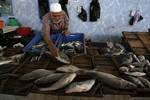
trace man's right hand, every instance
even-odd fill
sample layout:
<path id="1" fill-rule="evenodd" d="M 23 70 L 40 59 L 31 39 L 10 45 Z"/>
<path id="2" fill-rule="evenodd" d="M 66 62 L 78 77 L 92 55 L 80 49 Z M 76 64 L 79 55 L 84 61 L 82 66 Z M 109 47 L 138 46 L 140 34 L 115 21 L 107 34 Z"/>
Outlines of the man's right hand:
<path id="1" fill-rule="evenodd" d="M 59 50 L 58 48 L 52 48 L 50 49 L 51 55 L 52 57 L 56 58 L 58 56 Z"/>

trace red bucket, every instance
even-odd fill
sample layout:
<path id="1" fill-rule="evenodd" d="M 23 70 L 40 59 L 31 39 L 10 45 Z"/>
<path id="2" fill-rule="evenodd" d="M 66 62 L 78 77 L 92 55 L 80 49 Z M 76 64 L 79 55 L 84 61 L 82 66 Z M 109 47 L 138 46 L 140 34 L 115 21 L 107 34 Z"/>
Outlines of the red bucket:
<path id="1" fill-rule="evenodd" d="M 31 34 L 32 33 L 32 29 L 29 27 L 21 27 L 16 30 L 17 34 L 21 35 L 22 36 L 27 36 Z"/>

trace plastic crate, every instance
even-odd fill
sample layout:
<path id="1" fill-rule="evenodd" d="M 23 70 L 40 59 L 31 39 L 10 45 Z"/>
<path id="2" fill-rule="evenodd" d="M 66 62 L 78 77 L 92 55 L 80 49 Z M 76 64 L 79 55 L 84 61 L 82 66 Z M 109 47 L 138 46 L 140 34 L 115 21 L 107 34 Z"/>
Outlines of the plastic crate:
<path id="1" fill-rule="evenodd" d="M 83 43 L 83 47 L 84 49 L 83 53 L 86 53 L 85 49 L 86 51 L 85 46 L 85 38 L 84 33 L 72 33 L 68 35 L 64 38 L 63 42 L 66 43 L 75 41 L 79 41 Z"/>

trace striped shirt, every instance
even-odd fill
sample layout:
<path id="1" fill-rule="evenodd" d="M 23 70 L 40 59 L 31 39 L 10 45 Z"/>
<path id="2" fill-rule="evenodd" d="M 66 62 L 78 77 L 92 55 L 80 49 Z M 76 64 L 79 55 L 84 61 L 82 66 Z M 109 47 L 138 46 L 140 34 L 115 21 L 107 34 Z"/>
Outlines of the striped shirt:
<path id="1" fill-rule="evenodd" d="M 49 33 L 51 30 L 60 31 L 62 31 L 67 30 L 68 32 L 69 19 L 65 12 L 64 11 L 60 11 L 62 12 L 56 13 L 50 12 L 44 15 L 43 18 L 42 23 L 43 21 L 43 27 L 44 25 L 43 30 L 48 30 L 44 28 L 47 26 L 45 25 L 49 25 L 48 29 L 49 27 L 48 31 L 49 29 Z"/>

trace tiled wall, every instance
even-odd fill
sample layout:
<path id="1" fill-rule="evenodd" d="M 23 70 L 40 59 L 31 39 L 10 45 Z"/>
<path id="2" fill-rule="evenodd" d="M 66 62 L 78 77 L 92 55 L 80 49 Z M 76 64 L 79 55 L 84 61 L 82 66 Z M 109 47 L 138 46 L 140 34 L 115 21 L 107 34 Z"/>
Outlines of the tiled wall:
<path id="1" fill-rule="evenodd" d="M 97 41 L 104 41 L 108 40 L 109 41 L 113 40 L 118 40 L 122 33 L 122 31 L 147 31 L 147 28 L 150 27 L 150 11 L 149 13 L 150 7 L 150 0 L 99 0 L 101 7 L 101 18 L 96 22 L 92 22 L 86 21 L 88 22 L 82 22 L 77 16 L 77 6 L 78 6 L 82 5 L 86 10 L 88 14 L 89 6 L 91 0 L 69 0 L 69 3 L 67 7 L 68 7 L 69 11 L 68 10 L 70 17 L 70 31 L 74 33 L 77 32 L 81 32 L 85 33 L 86 38 L 92 38 L 92 40 Z M 33 29 L 37 29 L 40 30 L 41 28 L 41 24 L 38 15 L 38 4 L 37 0 L 12 0 L 13 2 L 13 10 L 14 14 L 24 26 L 29 26 L 33 28 Z M 130 18 L 129 15 L 130 11 L 134 9 L 138 9 L 141 11 L 144 18 L 141 22 L 138 23 L 133 26 L 130 26 L 128 23 Z M 58 0 L 50 0 L 50 2 L 53 2 Z"/>

